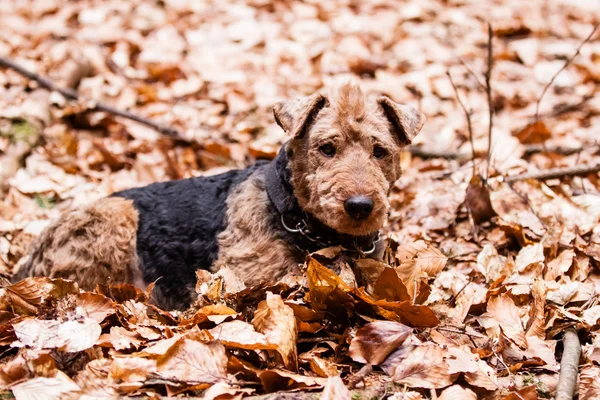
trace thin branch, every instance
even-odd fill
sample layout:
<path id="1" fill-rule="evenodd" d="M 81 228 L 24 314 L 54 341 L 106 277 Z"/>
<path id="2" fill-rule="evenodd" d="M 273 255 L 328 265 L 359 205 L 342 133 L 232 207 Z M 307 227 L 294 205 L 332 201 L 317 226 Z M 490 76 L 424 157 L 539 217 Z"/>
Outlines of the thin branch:
<path id="1" fill-rule="evenodd" d="M 60 87 L 50 80 L 28 70 L 11 60 L 5 57 L 0 57 L 0 68 L 6 68 L 11 69 L 20 75 L 30 80 L 37 82 L 39 86 L 48 90 L 57 92 L 69 100 L 90 104 L 89 110 L 104 112 L 120 117 L 131 120 L 155 130 L 160 133 L 178 140 L 186 141 L 176 129 L 126 111 L 118 109 L 103 103 L 88 100 L 80 97 L 75 90 L 67 88 Z"/>
<path id="2" fill-rule="evenodd" d="M 555 400 L 572 400 L 577 382 L 579 361 L 581 352 L 581 345 L 576 331 L 572 328 L 568 328 L 563 335 L 563 355 L 561 361 L 559 381 L 557 387 Z"/>
<path id="3" fill-rule="evenodd" d="M 493 66 L 493 32 L 491 24 L 488 21 L 488 40 L 487 69 L 484 76 L 485 78 L 485 85 L 487 97 L 489 114 L 488 139 L 487 169 L 486 177 L 490 177 L 490 172 L 492 152 L 492 134 L 494 110 L 492 100 L 492 95 L 491 78 Z"/>
<path id="4" fill-rule="evenodd" d="M 571 155 L 575 154 L 580 153 L 586 148 L 582 147 L 575 147 L 553 146 L 547 146 L 545 147 L 539 144 L 533 144 L 525 146 L 524 155 L 527 156 L 544 152 L 556 153 L 562 155 Z"/>
<path id="5" fill-rule="evenodd" d="M 451 160 L 457 160 L 462 161 L 470 159 L 470 155 L 466 152 L 456 151 L 441 151 L 429 150 L 425 147 L 421 146 L 410 146 L 406 149 L 414 156 L 426 159 L 441 158 Z M 570 155 L 579 153 L 590 146 L 581 147 L 549 146 L 547 146 L 546 151 L 563 155 Z M 542 145 L 538 144 L 532 144 L 528 145 L 525 145 L 524 151 L 524 155 L 528 156 L 545 151 Z"/>
<path id="6" fill-rule="evenodd" d="M 371 364 L 365 364 L 361 369 L 349 377 L 347 387 L 351 390 L 355 388 L 359 383 L 364 382 L 365 379 L 368 374 L 372 372 L 373 368 Z"/>
<path id="7" fill-rule="evenodd" d="M 466 62 L 463 58 L 459 56 L 458 59 L 463 66 L 464 66 L 467 71 L 475 80 L 479 88 L 484 91 L 486 90 L 486 86 L 484 84 L 477 75 L 472 69 Z"/>
<path id="8" fill-rule="evenodd" d="M 505 177 L 504 181 L 508 183 L 524 180 L 532 179 L 539 180 L 544 180 L 575 176 L 583 176 L 594 173 L 600 172 L 600 164 L 593 165 L 561 168 L 553 168 L 546 171 L 534 173 L 526 173 L 514 176 Z"/>
<path id="9" fill-rule="evenodd" d="M 547 91 L 552 85 L 559 74 L 568 67 L 571 63 L 580 53 L 581 48 L 591 39 L 600 25 L 600 22 L 594 26 L 592 31 L 579 46 L 576 51 L 571 57 L 567 59 L 563 65 L 556 73 L 546 85 L 543 90 L 536 104 L 535 119 L 536 124 L 539 120 L 539 108 L 542 101 Z"/>
<path id="10" fill-rule="evenodd" d="M 469 139 L 471 146 L 472 153 L 473 171 L 473 175 L 475 175 L 475 149 L 473 135 L 472 124 L 471 120 L 472 110 L 468 111 L 460 96 L 458 89 L 455 84 L 452 78 L 451 74 L 449 70 L 447 70 L 446 73 L 454 90 L 456 98 L 464 112 L 467 122 L 469 135 Z"/>

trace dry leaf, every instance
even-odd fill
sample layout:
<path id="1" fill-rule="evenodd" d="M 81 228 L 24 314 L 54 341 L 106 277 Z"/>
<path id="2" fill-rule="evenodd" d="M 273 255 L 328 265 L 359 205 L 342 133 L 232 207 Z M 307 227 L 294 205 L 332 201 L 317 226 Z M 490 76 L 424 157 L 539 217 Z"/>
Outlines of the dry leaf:
<path id="1" fill-rule="evenodd" d="M 342 380 L 339 376 L 335 376 L 328 378 L 320 398 L 322 400 L 351 400 L 352 396 L 350 392 L 344 384 Z"/>
<path id="2" fill-rule="evenodd" d="M 429 344 L 418 346 L 405 345 L 399 348 L 386 359 L 381 367 L 392 376 L 394 382 L 412 387 L 425 388 L 433 389 L 446 387 L 453 383 L 457 376 L 448 373 L 448 366 L 446 359 L 448 356 L 444 349 L 436 345 Z"/>
<path id="3" fill-rule="evenodd" d="M 491 298 L 488 302 L 487 311 L 499 324 L 503 332 L 507 337 L 515 342 L 520 348 L 527 348 L 527 341 L 519 313 L 519 310 L 511 298 L 506 293 L 499 296 Z"/>
<path id="4" fill-rule="evenodd" d="M 166 354 L 157 360 L 157 371 L 162 377 L 187 382 L 188 384 L 215 383 L 226 379 L 227 375 L 227 358 L 224 346 L 218 342 L 209 342 L 205 343 L 197 340 L 193 337 L 183 337 L 176 341 Z"/>
<path id="5" fill-rule="evenodd" d="M 209 331 L 213 337 L 221 342 L 226 346 L 251 350 L 256 350 L 260 349 L 265 350 L 277 350 L 279 346 L 276 342 L 270 342 L 268 337 L 264 334 L 257 332 L 252 324 L 242 321 L 235 321 L 225 322 L 213 328 Z"/>
<path id="6" fill-rule="evenodd" d="M 17 400 L 54 400 L 62 397 L 63 396 L 75 396 L 80 390 L 79 386 L 74 383 L 69 377 L 60 371 L 58 371 L 56 376 L 51 378 L 45 377 L 39 377 L 23 382 L 11 387 L 12 392 Z"/>
<path id="7" fill-rule="evenodd" d="M 438 398 L 440 400 L 477 400 L 477 397 L 475 393 L 469 389 L 463 388 L 457 385 L 453 385 L 445 389 Z"/>
<path id="8" fill-rule="evenodd" d="M 292 309 L 284 303 L 280 296 L 267 292 L 267 297 L 265 301 L 260 302 L 254 316 L 252 323 L 257 331 L 265 335 L 269 342 L 277 344 L 277 350 L 281 356 L 284 364 L 288 369 L 297 370 L 297 353 L 296 346 L 297 330 L 295 317 Z"/>
<path id="9" fill-rule="evenodd" d="M 412 333 L 412 329 L 400 323 L 389 321 L 377 321 L 368 324 L 358 330 L 355 337 L 351 341 L 348 354 L 354 361 L 366 364 L 377 365 L 384 361 L 386 357 L 407 339 Z"/>

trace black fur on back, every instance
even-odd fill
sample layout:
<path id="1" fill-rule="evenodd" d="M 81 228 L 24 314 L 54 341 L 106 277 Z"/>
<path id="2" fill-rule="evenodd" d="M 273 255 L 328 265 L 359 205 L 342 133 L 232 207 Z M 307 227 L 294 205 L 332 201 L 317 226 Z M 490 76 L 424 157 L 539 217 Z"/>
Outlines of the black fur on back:
<path id="1" fill-rule="evenodd" d="M 156 183 L 144 187 L 129 189 L 111 195 L 132 200 L 139 213 L 139 222 L 137 236 L 137 252 L 144 279 L 147 283 L 156 281 L 155 296 L 160 297 L 162 305 L 180 309 L 192 301 L 191 294 L 196 282 L 195 270 L 200 269 L 209 269 L 218 256 L 217 235 L 224 230 L 226 222 L 226 200 L 233 188 L 245 180 L 258 169 L 266 166 L 264 161 L 242 170 L 232 170 L 219 175 Z"/>

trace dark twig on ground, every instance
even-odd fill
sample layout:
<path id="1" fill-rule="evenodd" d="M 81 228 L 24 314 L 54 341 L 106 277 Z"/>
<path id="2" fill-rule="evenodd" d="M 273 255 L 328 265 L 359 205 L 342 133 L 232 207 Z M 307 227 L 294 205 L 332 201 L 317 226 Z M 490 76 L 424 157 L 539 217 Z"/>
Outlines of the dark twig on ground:
<path id="1" fill-rule="evenodd" d="M 477 75 L 469 65 L 463 58 L 459 56 L 458 59 L 463 66 L 464 66 L 467 71 L 475 80 L 477 84 L 480 89 L 485 91 L 486 90 L 486 86 L 482 83 L 480 79 Z"/>
<path id="2" fill-rule="evenodd" d="M 546 171 L 534 173 L 526 173 L 513 176 L 505 177 L 504 181 L 508 183 L 524 180 L 532 179 L 539 180 L 545 180 L 576 176 L 583 176 L 594 173 L 600 172 L 600 163 L 595 165 L 557 168 L 553 168 Z"/>
<path id="3" fill-rule="evenodd" d="M 543 89 L 541 94 L 536 104 L 535 117 L 536 124 L 539 120 L 539 108 L 542 101 L 547 91 L 552 85 L 559 74 L 569 66 L 572 62 L 580 53 L 581 48 L 591 39 L 600 25 L 598 22 L 594 27 L 592 31 L 580 44 L 576 51 L 572 56 L 567 59 L 563 65 L 555 74 Z"/>
<path id="4" fill-rule="evenodd" d="M 348 381 L 347 387 L 351 390 L 355 388 L 359 383 L 364 382 L 364 381 L 366 377 L 373 369 L 372 365 L 368 364 L 366 364 L 358 371 L 349 378 Z"/>
<path id="5" fill-rule="evenodd" d="M 451 160 L 457 160 L 462 161 L 470 159 L 471 155 L 467 152 L 453 151 L 437 151 L 429 150 L 421 146 L 409 146 L 408 151 L 414 156 L 425 159 L 440 158 Z M 570 155 L 578 153 L 584 150 L 584 147 L 547 146 L 546 151 L 563 155 Z M 525 145 L 524 155 L 527 156 L 544 152 L 545 151 L 542 145 L 538 144 Z"/>
<path id="6" fill-rule="evenodd" d="M 137 115 L 127 111 L 121 110 L 100 102 L 96 102 L 86 99 L 82 99 L 75 90 L 67 88 L 60 87 L 50 80 L 26 69 L 6 57 L 0 57 L 0 68 L 6 68 L 11 69 L 20 75 L 30 80 L 37 82 L 39 86 L 48 90 L 57 92 L 69 100 L 83 102 L 87 105 L 89 102 L 89 110 L 94 111 L 105 112 L 109 114 L 131 120 L 155 130 L 160 133 L 178 140 L 185 140 L 176 129 Z"/>
<path id="7" fill-rule="evenodd" d="M 448 70 L 446 73 L 454 90 L 456 98 L 464 112 L 466 118 L 468 129 L 469 136 L 469 140 L 471 145 L 472 154 L 471 156 L 473 164 L 473 174 L 475 174 L 475 151 L 473 135 L 472 124 L 471 120 L 472 110 L 467 110 L 467 109 L 460 96 L 460 94 L 452 78 L 450 71 Z"/>
<path id="8" fill-rule="evenodd" d="M 559 381 L 557 387 L 555 400 L 572 400 L 574 395 L 578 374 L 578 368 L 581 351 L 581 345 L 577 333 L 573 328 L 569 328 L 565 332 L 562 340 L 564 349 L 561 361 Z"/>
<path id="9" fill-rule="evenodd" d="M 492 154 L 492 136 L 493 122 L 494 110 L 492 96 L 491 78 L 493 66 L 493 32 L 491 24 L 488 21 L 488 41 L 487 68 L 484 75 L 485 79 L 485 86 L 487 97 L 489 114 L 488 135 L 488 143 L 487 166 L 487 172 L 486 177 L 490 177 L 490 173 Z"/>

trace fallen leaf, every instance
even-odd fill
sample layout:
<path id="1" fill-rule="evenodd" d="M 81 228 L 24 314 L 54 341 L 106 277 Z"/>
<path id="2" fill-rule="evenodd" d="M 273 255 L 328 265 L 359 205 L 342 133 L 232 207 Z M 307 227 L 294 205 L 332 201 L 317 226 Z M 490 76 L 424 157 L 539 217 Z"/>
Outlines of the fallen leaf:
<path id="1" fill-rule="evenodd" d="M 183 337 L 176 341 L 166 354 L 157 360 L 157 372 L 163 377 L 185 382 L 189 384 L 210 383 L 215 383 L 226 379 L 227 375 L 227 356 L 224 346 L 220 343 L 215 341 L 206 343 L 196 340 L 193 335 L 189 337 Z"/>
<path id="2" fill-rule="evenodd" d="M 440 400 L 458 400 L 456 399 L 465 400 L 477 400 L 477 396 L 474 392 L 467 388 L 467 389 L 461 387 L 457 385 L 453 385 L 445 389 L 438 398 Z"/>
<path id="3" fill-rule="evenodd" d="M 62 323 L 54 320 L 47 320 L 27 319 L 13 325 L 19 341 L 13 344 L 14 347 L 28 346 L 37 349 L 47 349 L 56 348 L 68 352 L 77 352 L 90 348 L 95 344 L 101 333 L 101 328 L 99 324 L 92 319 L 84 319 L 81 321 L 67 321 Z"/>
<path id="4" fill-rule="evenodd" d="M 296 322 L 293 310 L 283 302 L 280 296 L 267 291 L 267 298 L 258 304 L 252 323 L 257 331 L 264 334 L 269 342 L 277 344 L 277 350 L 281 356 L 284 364 L 288 369 L 297 370 L 297 356 L 296 343 L 297 333 Z"/>
<path id="5" fill-rule="evenodd" d="M 256 350 L 260 349 L 265 350 L 276 350 L 280 347 L 277 343 L 271 342 L 266 335 L 256 331 L 253 325 L 243 321 L 235 320 L 236 321 L 225 322 L 209 330 L 209 331 L 213 337 L 221 342 L 226 346 L 250 350 Z"/>
<path id="6" fill-rule="evenodd" d="M 352 400 L 352 395 L 339 376 L 335 376 L 328 378 L 320 398 L 322 400 Z"/>
<path id="7" fill-rule="evenodd" d="M 457 374 L 452 375 L 448 373 L 448 365 L 446 361 L 448 355 L 441 347 L 431 344 L 427 344 L 419 346 L 413 346 L 404 344 L 388 357 L 382 365 L 383 369 L 392 376 L 394 382 L 412 387 L 425 388 L 431 389 L 442 388 L 451 385 L 457 377 Z"/>
<path id="8" fill-rule="evenodd" d="M 400 323 L 389 321 L 377 321 L 368 324 L 358 330 L 355 336 L 351 341 L 348 354 L 354 361 L 366 364 L 377 365 L 384 361 L 386 357 L 407 339 L 412 333 L 412 329 Z"/>
<path id="9" fill-rule="evenodd" d="M 66 396 L 73 396 L 80 392 L 79 386 L 74 383 L 67 375 L 60 371 L 58 371 L 55 377 L 50 378 L 46 377 L 38 377 L 18 384 L 11 387 L 11 391 L 17 400 L 54 400 Z"/>
<path id="10" fill-rule="evenodd" d="M 506 293 L 488 300 L 487 311 L 499 324 L 504 334 L 522 348 L 527 348 L 527 342 L 525 332 L 522 325 L 521 319 L 519 314 L 519 310 L 511 298 Z"/>

